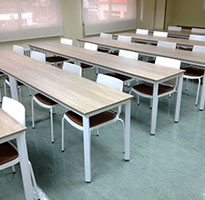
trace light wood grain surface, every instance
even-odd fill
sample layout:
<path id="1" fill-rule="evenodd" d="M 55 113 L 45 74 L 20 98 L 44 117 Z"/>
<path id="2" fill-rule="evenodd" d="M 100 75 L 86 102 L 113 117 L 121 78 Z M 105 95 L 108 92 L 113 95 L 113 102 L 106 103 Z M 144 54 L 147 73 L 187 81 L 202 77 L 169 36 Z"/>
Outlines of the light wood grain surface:
<path id="1" fill-rule="evenodd" d="M 77 47 L 71 46 L 55 43 L 37 43 L 35 44 L 30 44 L 31 47 L 34 47 L 61 55 L 61 56 L 70 57 L 78 60 L 85 61 L 89 62 L 89 63 L 97 65 L 102 66 L 105 68 L 117 71 L 129 75 L 136 77 L 150 80 L 155 81 L 159 81 L 173 76 L 179 74 L 183 73 L 185 71 L 172 68 L 167 68 L 164 71 L 164 67 L 145 62 L 133 60 L 117 56 L 107 54 L 99 52 L 96 52 Z"/>
<path id="2" fill-rule="evenodd" d="M 38 90 L 44 94 L 50 97 L 68 107 L 84 115 L 97 111 L 124 101 L 133 97 L 128 94 L 109 88 L 108 88 L 93 81 L 74 75 L 73 74 L 54 67 L 47 64 L 41 63 L 32 59 L 28 57 L 19 55 L 10 51 L 0 51 L 0 70 L 1 70 L 13 76 L 17 79 Z"/>
<path id="3" fill-rule="evenodd" d="M 150 35 L 143 35 L 130 32 L 122 32 L 121 34 L 120 32 L 119 35 L 124 35 L 129 36 L 135 39 L 150 41 L 159 42 L 157 41 L 162 41 L 173 42 L 179 45 L 183 45 L 188 46 L 198 45 L 205 46 L 205 42 L 203 41 L 197 41 L 186 39 L 174 38 L 166 37 L 168 38 L 164 37 L 158 37 L 148 34 Z M 114 35 L 118 35 L 118 34 L 114 34 Z"/>
<path id="4" fill-rule="evenodd" d="M 128 50 L 145 54 L 147 54 L 155 56 L 162 56 L 170 58 L 178 59 L 182 61 L 184 61 L 196 63 L 203 65 L 205 65 L 205 58 L 204 53 L 199 53 L 190 51 L 186 51 L 177 49 L 171 49 L 159 47 L 151 45 L 147 45 L 136 43 L 131 43 L 114 40 L 102 39 L 104 38 L 96 37 L 91 37 L 87 38 L 79 39 L 79 41 L 86 42 L 95 43 L 93 44 L 103 45 L 109 47 L 121 49 Z"/>
<path id="5" fill-rule="evenodd" d="M 0 139 L 7 137 L 16 133 L 22 132 L 26 130 L 26 127 L 22 125 L 22 124 L 18 122 L 4 111 L 1 108 L 0 110 Z"/>

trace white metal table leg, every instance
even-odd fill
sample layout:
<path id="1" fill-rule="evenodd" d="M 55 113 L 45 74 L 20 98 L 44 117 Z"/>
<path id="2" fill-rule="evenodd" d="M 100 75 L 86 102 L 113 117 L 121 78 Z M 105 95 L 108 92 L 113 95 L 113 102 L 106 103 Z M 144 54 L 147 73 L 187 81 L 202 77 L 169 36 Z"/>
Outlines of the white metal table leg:
<path id="1" fill-rule="evenodd" d="M 159 85 L 158 83 L 154 83 L 153 86 L 153 103 L 152 110 L 151 125 L 151 135 L 155 135 L 156 126 L 157 120 L 158 104 L 158 89 Z"/>
<path id="2" fill-rule="evenodd" d="M 125 159 L 127 162 L 130 158 L 130 122 L 131 106 L 131 100 L 128 100 L 125 104 L 125 130 L 124 139 L 125 143 L 124 141 L 125 147 Z"/>
<path id="3" fill-rule="evenodd" d="M 9 76 L 10 85 L 11 93 L 11 97 L 16 100 L 19 101 L 19 97 L 18 88 L 17 82 L 15 78 L 9 75 L 8 78 Z"/>
<path id="4" fill-rule="evenodd" d="M 204 69 L 203 83 L 201 95 L 199 108 L 201 111 L 204 110 L 205 98 L 205 71 Z"/>
<path id="5" fill-rule="evenodd" d="M 19 135 L 17 138 L 17 144 L 20 161 L 20 164 L 22 177 L 23 183 L 25 194 L 26 200 L 33 200 L 34 198 L 33 192 L 33 188 L 32 184 L 30 171 L 28 159 L 27 147 L 26 146 L 25 132 L 24 132 L 20 134 Z"/>
<path id="6" fill-rule="evenodd" d="M 85 176 L 85 182 L 91 182 L 91 134 L 90 130 L 89 117 L 87 117 L 83 116 L 83 132 L 84 148 L 84 160 Z"/>
<path id="7" fill-rule="evenodd" d="M 177 93 L 176 106 L 175 113 L 175 117 L 174 121 L 177 122 L 179 121 L 180 110 L 181 102 L 182 91 L 183 79 L 183 73 L 178 79 L 178 84 Z"/>

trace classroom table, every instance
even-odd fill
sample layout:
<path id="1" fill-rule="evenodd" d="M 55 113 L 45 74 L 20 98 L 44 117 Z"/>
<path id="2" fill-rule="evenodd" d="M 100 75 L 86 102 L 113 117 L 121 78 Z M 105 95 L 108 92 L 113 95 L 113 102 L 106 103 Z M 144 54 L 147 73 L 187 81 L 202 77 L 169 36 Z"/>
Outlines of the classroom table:
<path id="1" fill-rule="evenodd" d="M 31 179 L 29 166 L 28 161 L 28 154 L 26 144 L 26 140 L 25 135 L 26 127 L 17 121 L 4 111 L 0 108 L 0 144 L 7 142 L 11 140 L 16 139 L 18 152 L 19 156 L 21 172 L 22 176 L 24 190 L 25 192 L 25 196 L 26 200 L 33 200 L 34 196 L 32 183 Z"/>
<path id="2" fill-rule="evenodd" d="M 203 53 L 200 53 L 191 51 L 187 51 L 176 49 L 172 49 L 159 47 L 151 45 L 146 45 L 142 44 L 125 42 L 123 41 L 111 40 L 98 37 L 90 37 L 88 38 L 78 39 L 79 44 L 80 46 L 80 43 L 88 42 L 99 45 L 104 47 L 108 47 L 117 49 L 121 49 L 131 51 L 137 52 L 144 55 L 153 56 L 161 56 L 180 60 L 185 63 L 191 64 L 199 66 L 203 68 L 205 68 L 205 58 Z M 205 98 L 205 72 L 203 78 L 203 83 L 201 95 L 199 108 L 200 110 L 204 110 Z"/>
<path id="3" fill-rule="evenodd" d="M 177 38 L 163 37 L 159 37 L 155 36 L 148 34 L 150 35 L 144 35 L 138 34 L 131 32 L 121 32 L 123 33 L 117 33 L 112 35 L 115 36 L 122 35 L 126 36 L 130 36 L 134 41 L 141 41 L 150 43 L 155 44 L 159 41 L 171 42 L 176 43 L 177 46 L 180 47 L 187 47 L 191 48 L 195 45 L 198 45 L 205 46 L 205 41 L 199 41 L 186 39 Z"/>
<path id="4" fill-rule="evenodd" d="M 85 182 L 91 182 L 91 134 L 89 129 L 90 125 L 89 121 L 90 117 L 99 113 L 109 110 L 118 106 L 125 105 L 125 134 L 124 141 L 125 149 L 124 160 L 130 160 L 130 109 L 131 99 L 133 96 L 102 85 L 82 77 L 77 76 L 47 64 L 39 62 L 28 57 L 17 54 L 11 51 L 0 51 L 0 70 L 9 76 L 11 87 L 12 98 L 19 100 L 18 99 L 17 80 L 43 94 L 66 108 L 79 114 L 83 119 L 84 154 Z"/>
<path id="5" fill-rule="evenodd" d="M 113 55 L 93 51 L 73 46 L 56 43 L 42 43 L 36 43 L 30 44 L 31 49 L 40 51 L 47 52 L 67 58 L 75 60 L 78 62 L 85 62 L 89 64 L 94 65 L 103 69 L 104 69 L 116 72 L 136 78 L 153 84 L 154 86 L 153 106 L 152 113 L 151 128 L 150 132 L 153 136 L 155 134 L 157 121 L 158 99 L 157 97 L 159 84 L 166 81 L 174 78 L 179 76 L 179 80 L 177 96 L 176 108 L 174 121 L 177 122 L 179 121 L 179 117 L 180 109 L 182 88 L 183 76 L 184 71 L 172 68 L 168 68 L 167 67 L 165 71 L 163 66 L 155 65 L 146 62 L 138 61 L 121 57 L 117 57 Z"/>

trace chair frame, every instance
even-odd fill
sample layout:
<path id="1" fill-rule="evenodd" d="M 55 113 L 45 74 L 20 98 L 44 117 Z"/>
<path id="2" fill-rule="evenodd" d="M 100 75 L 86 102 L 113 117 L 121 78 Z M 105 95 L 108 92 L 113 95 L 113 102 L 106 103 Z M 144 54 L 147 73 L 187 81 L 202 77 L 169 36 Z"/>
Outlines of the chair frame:
<path id="1" fill-rule="evenodd" d="M 102 74 L 98 74 L 98 76 L 96 82 L 105 86 L 110 87 L 111 87 L 120 91 L 124 90 L 123 89 L 123 81 L 120 80 L 116 78 Z M 123 135 L 125 132 L 125 128 L 124 122 L 120 117 L 121 110 L 121 106 L 118 106 L 117 112 L 114 114 L 116 114 L 115 118 L 111 120 L 98 125 L 90 128 L 89 129 L 90 132 L 94 130 L 97 130 L 97 135 L 99 135 L 99 128 L 101 128 L 112 123 L 117 122 L 115 121 L 119 121 L 122 123 L 123 127 Z M 71 120 L 64 114 L 62 120 L 62 138 L 61 151 L 64 152 L 64 122 L 65 120 L 75 128 L 81 131 L 84 131 L 83 126 L 81 126 L 77 124 Z"/>

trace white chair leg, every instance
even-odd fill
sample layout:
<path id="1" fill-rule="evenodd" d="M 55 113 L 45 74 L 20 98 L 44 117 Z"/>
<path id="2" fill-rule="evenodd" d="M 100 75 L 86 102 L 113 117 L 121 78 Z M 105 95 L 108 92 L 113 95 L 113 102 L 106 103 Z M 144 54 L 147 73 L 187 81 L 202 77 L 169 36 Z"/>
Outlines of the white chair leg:
<path id="1" fill-rule="evenodd" d="M 64 152 L 64 116 L 62 119 L 62 126 L 61 129 L 62 127 L 61 141 L 61 151 Z"/>
<path id="2" fill-rule="evenodd" d="M 185 91 L 188 91 L 188 77 L 186 80 L 186 84 Z"/>
<path id="3" fill-rule="evenodd" d="M 7 85 L 5 81 L 4 82 L 4 95 L 7 96 Z"/>
<path id="4" fill-rule="evenodd" d="M 51 108 L 50 111 L 50 122 L 51 128 L 50 126 L 51 130 L 51 142 L 54 143 L 54 139 L 53 130 L 53 108 Z"/>
<path id="5" fill-rule="evenodd" d="M 153 99 L 150 99 L 150 109 L 152 109 L 153 101 Z"/>
<path id="6" fill-rule="evenodd" d="M 120 118 L 117 120 L 120 121 L 122 123 L 123 129 L 123 135 L 125 138 L 125 125 L 124 121 Z M 125 141 L 125 140 L 124 139 L 124 141 Z M 123 153 L 124 153 L 124 152 L 123 151 Z"/>
<path id="7" fill-rule="evenodd" d="M 2 94 L 1 90 L 2 88 L 0 86 L 0 104 L 2 101 Z"/>
<path id="8" fill-rule="evenodd" d="M 34 101 L 32 96 L 31 102 L 31 106 L 32 118 L 32 127 L 34 130 L 35 126 L 34 113 Z"/>
<path id="9" fill-rule="evenodd" d="M 95 129 L 97 130 L 97 136 L 99 136 L 99 128 Z"/>
<path id="10" fill-rule="evenodd" d="M 29 96 L 32 96 L 32 93 L 30 88 L 28 88 L 29 90 Z"/>
<path id="11" fill-rule="evenodd" d="M 16 172 L 14 165 L 13 164 L 12 169 L 13 174 L 17 173 Z"/>
<path id="12" fill-rule="evenodd" d="M 21 91 L 21 87 L 18 87 L 18 89 L 19 101 L 22 102 L 22 98 L 21 93 L 22 95 Z"/>
<path id="13" fill-rule="evenodd" d="M 195 106 L 197 106 L 198 102 L 199 93 L 200 89 L 201 79 L 199 77 L 198 82 L 197 94 L 196 97 Z"/>
<path id="14" fill-rule="evenodd" d="M 37 200 L 40 200 L 40 196 L 38 190 L 38 188 L 34 174 L 32 166 L 29 160 L 28 162 L 30 170 L 31 177 L 33 184 L 34 189 L 36 197 Z"/>
<path id="15" fill-rule="evenodd" d="M 140 99 L 138 94 L 137 97 L 137 104 L 140 105 Z"/>

